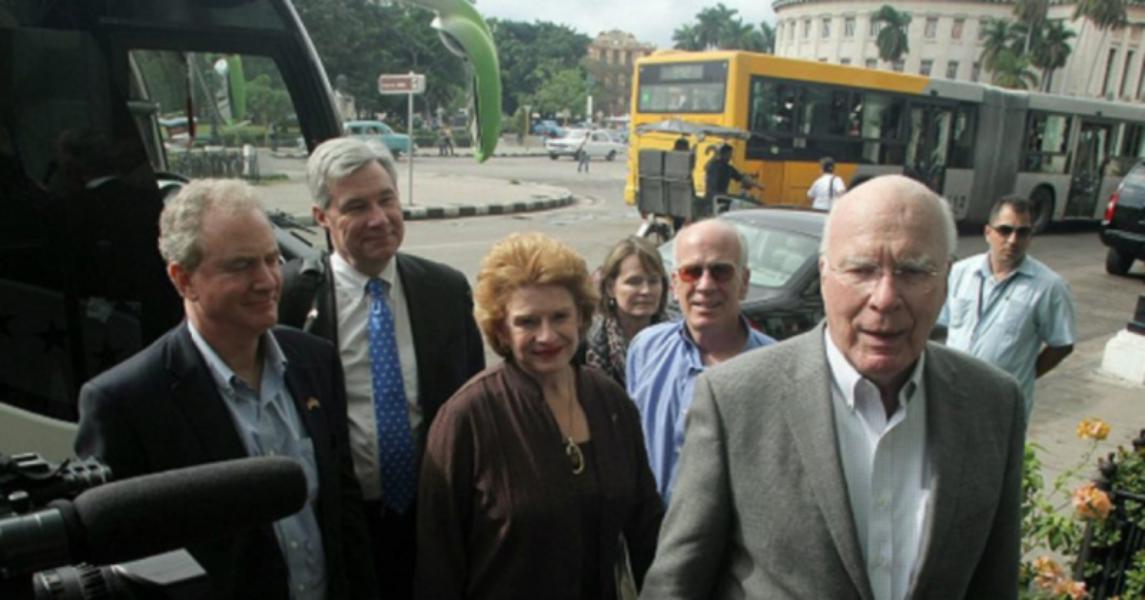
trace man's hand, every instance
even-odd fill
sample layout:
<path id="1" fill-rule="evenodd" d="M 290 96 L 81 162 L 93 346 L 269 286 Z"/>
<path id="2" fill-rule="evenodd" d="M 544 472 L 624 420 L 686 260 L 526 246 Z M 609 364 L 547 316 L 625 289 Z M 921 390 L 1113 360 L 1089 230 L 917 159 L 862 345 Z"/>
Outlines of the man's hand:
<path id="1" fill-rule="evenodd" d="M 1067 345 L 1069 346 L 1055 347 L 1046 346 L 1036 358 L 1036 378 L 1040 377 L 1047 373 L 1057 366 L 1061 361 L 1073 351 L 1073 345 Z"/>

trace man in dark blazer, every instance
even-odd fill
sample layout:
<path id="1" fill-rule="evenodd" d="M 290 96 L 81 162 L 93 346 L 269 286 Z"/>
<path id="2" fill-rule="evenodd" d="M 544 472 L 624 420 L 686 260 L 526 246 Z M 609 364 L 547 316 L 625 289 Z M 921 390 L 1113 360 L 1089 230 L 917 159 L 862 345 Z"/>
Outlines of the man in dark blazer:
<path id="1" fill-rule="evenodd" d="M 355 469 L 366 500 L 366 512 L 380 586 L 395 598 L 411 598 L 416 550 L 415 501 L 399 504 L 386 499 L 395 472 L 378 457 L 382 431 L 408 431 L 414 447 L 410 477 L 417 477 L 426 431 L 441 405 L 485 365 L 483 344 L 474 319 L 470 287 L 463 274 L 449 266 L 399 252 L 405 233 L 393 158 L 384 147 L 342 137 L 321 144 L 310 156 L 307 167 L 315 221 L 325 229 L 334 252 L 313 261 L 296 261 L 287 265 L 280 320 L 333 341 L 339 350 L 346 378 L 350 436 Z M 374 300 L 366 290 L 371 280 L 382 280 L 386 305 L 392 314 L 394 343 L 400 362 L 400 388 L 404 394 L 408 423 L 387 422 L 374 386 L 377 365 L 371 363 L 369 321 Z"/>
<path id="2" fill-rule="evenodd" d="M 896 175 L 872 179 L 840 198 L 827 222 L 819 265 L 826 324 L 783 343 L 745 354 L 711 369 L 699 378 L 689 415 L 677 482 L 642 598 L 809 598 L 901 600 L 905 598 L 1017 598 L 1020 536 L 1020 482 L 1025 424 L 1021 392 L 1014 379 L 994 367 L 926 340 L 944 302 L 947 273 L 957 237 L 947 203 L 918 183 Z"/>
<path id="3" fill-rule="evenodd" d="M 336 351 L 327 341 L 287 328 L 275 328 L 281 277 L 276 239 L 251 187 L 238 181 L 202 180 L 189 184 L 165 206 L 160 222 L 160 250 L 167 264 L 167 273 L 183 300 L 186 321 L 145 349 L 86 384 L 80 393 L 80 423 L 75 448 L 79 456 L 94 456 L 106 462 L 118 478 L 255 455 L 282 455 L 298 460 L 307 476 L 309 500 L 301 512 L 268 525 L 188 548 L 210 576 L 212 598 L 373 598 L 377 596 L 362 510 L 362 501 L 349 453 L 342 375 Z"/>

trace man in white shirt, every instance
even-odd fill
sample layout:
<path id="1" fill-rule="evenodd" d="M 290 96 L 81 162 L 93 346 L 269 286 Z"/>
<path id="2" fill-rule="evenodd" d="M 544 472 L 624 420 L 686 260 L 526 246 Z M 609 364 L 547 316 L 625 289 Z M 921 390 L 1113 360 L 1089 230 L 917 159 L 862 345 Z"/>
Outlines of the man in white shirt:
<path id="1" fill-rule="evenodd" d="M 808 189 L 807 196 L 812 202 L 812 208 L 818 210 L 829 211 L 835 202 L 847 190 L 841 178 L 834 174 L 835 163 L 832 157 L 825 157 L 820 161 L 822 173 Z"/>
<path id="2" fill-rule="evenodd" d="M 344 368 L 352 458 L 366 503 L 366 515 L 381 589 L 391 598 L 411 598 L 414 572 L 416 481 L 426 431 L 440 406 L 469 378 L 484 368 L 484 347 L 474 320 L 470 287 L 464 275 L 449 266 L 399 252 L 405 229 L 393 159 L 384 146 L 367 144 L 352 138 L 335 138 L 317 146 L 307 163 L 307 179 L 314 199 L 314 220 L 326 230 L 334 251 L 320 261 L 293 261 L 285 267 L 280 321 L 329 339 L 337 345 Z"/>
<path id="3" fill-rule="evenodd" d="M 645 598 L 864 598 L 882 600 L 913 598 L 1017 598 L 1020 537 L 1020 479 L 1025 425 L 1021 390 L 1011 377 L 990 366 L 927 340 L 945 298 L 946 278 L 957 237 L 948 205 L 924 186 L 903 176 L 876 177 L 843 197 L 827 219 L 819 264 L 826 323 L 807 333 L 711 367 L 697 379 L 674 490 L 663 526 L 656 557 L 644 581 Z"/>

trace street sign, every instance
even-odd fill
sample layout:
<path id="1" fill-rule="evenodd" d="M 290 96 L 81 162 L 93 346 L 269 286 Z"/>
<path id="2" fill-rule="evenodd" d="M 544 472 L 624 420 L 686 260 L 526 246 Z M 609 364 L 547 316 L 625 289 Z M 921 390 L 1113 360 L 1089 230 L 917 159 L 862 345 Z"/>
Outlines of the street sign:
<path id="1" fill-rule="evenodd" d="M 411 73 L 407 74 L 383 74 L 378 77 L 378 90 L 380 94 L 385 95 L 412 94 L 419 94 L 425 91 L 426 83 L 425 74 L 418 74 Z"/>

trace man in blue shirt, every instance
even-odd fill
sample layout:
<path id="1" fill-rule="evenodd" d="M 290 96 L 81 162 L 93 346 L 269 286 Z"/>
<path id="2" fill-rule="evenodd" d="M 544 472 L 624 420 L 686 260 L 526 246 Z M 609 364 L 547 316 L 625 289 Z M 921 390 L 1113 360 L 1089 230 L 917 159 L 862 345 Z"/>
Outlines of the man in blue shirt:
<path id="1" fill-rule="evenodd" d="M 989 252 L 964 259 L 953 267 L 950 275 L 947 301 L 939 318 L 939 324 L 947 327 L 947 345 L 970 354 L 1011 374 L 1017 379 L 1023 390 L 1027 423 L 1033 406 L 1035 379 L 1050 371 L 1072 352 L 1076 337 L 1075 311 L 1068 283 L 1042 263 L 1027 254 L 1032 238 L 1031 212 L 1029 203 L 1022 197 L 1008 196 L 999 200 L 993 208 L 984 233 L 990 247 Z"/>
<path id="2" fill-rule="evenodd" d="M 677 459 L 683 443 L 687 411 L 692 401 L 695 379 L 707 368 L 754 348 L 774 343 L 772 339 L 751 328 L 740 312 L 740 302 L 746 295 L 750 275 L 746 262 L 746 243 L 735 226 L 725 221 L 715 219 L 698 222 L 683 229 L 675 239 L 674 252 L 676 269 L 672 274 L 673 291 L 684 317 L 683 321 L 662 323 L 645 328 L 633 340 L 629 349 L 626 367 L 627 388 L 640 413 L 650 463 L 663 501 L 667 505 L 676 476 Z"/>

